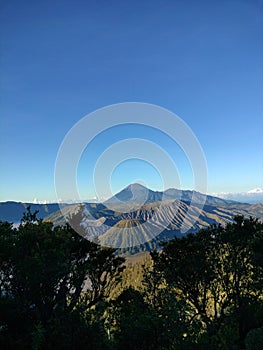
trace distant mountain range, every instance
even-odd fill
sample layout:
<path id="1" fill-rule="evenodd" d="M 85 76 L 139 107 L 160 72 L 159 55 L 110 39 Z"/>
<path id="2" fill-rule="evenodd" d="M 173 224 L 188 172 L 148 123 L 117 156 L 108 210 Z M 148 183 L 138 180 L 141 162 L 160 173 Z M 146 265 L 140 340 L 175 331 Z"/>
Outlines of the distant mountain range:
<path id="1" fill-rule="evenodd" d="M 261 188 L 254 188 L 256 189 L 252 189 L 246 192 L 242 192 L 236 193 L 226 192 L 215 194 L 213 195 L 229 200 L 234 200 L 240 202 L 246 202 L 251 204 L 262 203 L 263 203 L 263 189 Z"/>
<path id="2" fill-rule="evenodd" d="M 0 202 L 0 220 L 2 221 L 6 221 L 16 223 L 20 222 L 21 219 L 23 215 L 26 211 L 26 208 L 30 205 L 32 213 L 36 210 L 38 210 L 39 211 L 38 216 L 40 218 L 44 218 L 48 216 L 50 214 L 59 210 L 60 210 L 59 204 L 55 203 L 49 204 L 43 204 L 25 203 L 12 201 L 9 201 L 5 202 Z"/>
<path id="3" fill-rule="evenodd" d="M 135 251 L 151 249 L 157 247 L 160 241 L 168 240 L 175 236 L 181 236 L 189 232 L 195 232 L 212 224 L 223 224 L 233 221 L 233 217 L 237 214 L 256 217 L 263 221 L 263 204 L 254 204 L 242 203 L 207 195 L 195 191 L 185 190 L 169 189 L 163 192 L 159 191 L 153 191 L 137 183 L 128 186 L 103 203 L 63 204 L 35 204 L 11 202 L 0 202 L 0 220 L 18 223 L 29 204 L 32 211 L 39 210 L 38 216 L 46 220 L 50 220 L 56 225 L 65 224 L 67 218 L 81 211 L 82 215 L 80 225 L 85 236 L 90 239 L 95 237 L 103 245 Z"/>

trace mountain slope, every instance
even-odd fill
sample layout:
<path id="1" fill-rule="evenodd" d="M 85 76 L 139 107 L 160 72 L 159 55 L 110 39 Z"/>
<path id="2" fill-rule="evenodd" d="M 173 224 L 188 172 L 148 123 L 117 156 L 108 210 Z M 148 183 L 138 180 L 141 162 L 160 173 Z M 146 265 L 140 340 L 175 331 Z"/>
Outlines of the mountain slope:
<path id="1" fill-rule="evenodd" d="M 54 213 L 47 217 L 57 224 L 61 224 L 66 221 L 64 216 L 69 216 L 81 210 L 83 214 L 82 220 L 79 224 L 84 228 L 86 237 L 89 239 L 97 238 L 102 245 L 118 248 L 125 248 L 143 245 L 148 242 L 164 240 L 168 240 L 175 236 L 181 236 L 189 232 L 195 232 L 212 224 L 220 224 L 224 225 L 229 222 L 232 222 L 235 215 L 254 216 L 263 219 L 263 205 L 236 204 L 229 206 L 215 206 L 205 205 L 204 207 L 187 203 L 179 200 L 169 200 L 160 202 L 146 203 L 136 210 L 125 212 L 115 212 L 110 210 L 104 205 L 93 204 L 79 205 L 73 205 L 69 206 L 64 209 L 64 215 L 60 212 Z"/>
<path id="2" fill-rule="evenodd" d="M 65 204 L 61 210 L 59 204 L 30 204 L 32 211 L 39 210 L 39 217 L 51 221 L 56 225 L 63 225 L 69 217 L 81 211 L 81 220 L 78 224 L 82 227 L 81 232 L 86 238 L 99 240 L 102 245 L 125 249 L 131 247 L 138 247 L 149 250 L 163 240 L 168 240 L 175 236 L 180 236 L 190 232 L 195 232 L 212 224 L 225 224 L 232 221 L 235 215 L 253 216 L 263 220 L 263 204 L 253 205 L 226 200 L 193 191 L 182 191 L 175 189 L 169 189 L 163 192 L 150 190 L 140 184 L 133 184 L 128 186 L 104 203 Z M 12 202 L 0 203 L 0 221 L 19 222 L 29 204 Z"/>
<path id="3" fill-rule="evenodd" d="M 116 223 L 112 221 L 112 225 L 106 232 L 99 236 L 99 240 L 102 245 L 107 245 L 119 248 L 134 247 L 153 240 L 165 240 L 170 239 L 175 236 L 180 236 L 190 232 L 195 232 L 212 224 L 220 224 L 224 225 L 229 222 L 233 222 L 233 218 L 237 213 L 241 214 L 245 212 L 241 210 L 237 211 L 226 208 L 221 208 L 214 206 L 207 206 L 202 207 L 191 205 L 178 200 L 174 201 L 169 201 L 150 203 L 144 205 L 138 210 L 127 213 L 123 213 L 119 216 L 114 218 Z"/>

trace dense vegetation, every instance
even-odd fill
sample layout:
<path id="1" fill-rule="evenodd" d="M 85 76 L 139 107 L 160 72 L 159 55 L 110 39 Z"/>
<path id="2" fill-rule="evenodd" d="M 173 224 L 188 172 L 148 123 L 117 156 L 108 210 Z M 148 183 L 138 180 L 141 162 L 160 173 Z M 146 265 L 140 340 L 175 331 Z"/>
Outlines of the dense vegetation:
<path id="1" fill-rule="evenodd" d="M 88 241 L 76 233 L 69 225 L 56 227 L 50 222 L 44 222 L 36 218 L 36 213 L 31 213 L 29 208 L 17 229 L 9 223 L 0 221 L 0 345 L 1 349 L 149 349 L 263 349 L 263 224 L 252 218 L 236 217 L 235 222 L 224 227 L 214 226 L 182 238 L 175 238 L 164 245 L 162 251 L 154 251 L 140 262 L 129 266 L 112 248 L 104 248 L 95 243 Z"/>

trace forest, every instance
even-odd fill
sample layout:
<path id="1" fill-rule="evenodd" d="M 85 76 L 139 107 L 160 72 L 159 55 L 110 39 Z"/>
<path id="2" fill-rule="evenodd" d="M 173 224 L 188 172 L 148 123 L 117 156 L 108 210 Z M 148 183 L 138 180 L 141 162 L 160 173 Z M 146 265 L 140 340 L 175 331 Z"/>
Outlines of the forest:
<path id="1" fill-rule="evenodd" d="M 47 222 L 37 218 L 37 212 L 32 213 L 29 207 L 17 228 L 8 222 L 0 222 L 0 349 L 88 349 L 163 350 L 212 349 L 237 349 L 258 350 L 263 349 L 263 224 L 253 217 L 236 216 L 234 222 L 225 226 L 213 225 L 194 234 L 189 234 L 181 238 L 175 238 L 163 244 L 161 249 L 153 251 L 136 263 L 131 264 L 114 249 L 101 246 L 95 242 L 90 242 L 74 231 L 69 224 L 55 227 L 52 222 Z"/>

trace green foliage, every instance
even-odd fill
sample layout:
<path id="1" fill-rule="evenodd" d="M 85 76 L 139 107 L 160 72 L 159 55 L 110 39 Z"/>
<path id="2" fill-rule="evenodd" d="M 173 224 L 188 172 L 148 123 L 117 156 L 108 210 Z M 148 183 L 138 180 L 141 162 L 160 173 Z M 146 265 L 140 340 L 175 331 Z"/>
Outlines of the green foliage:
<path id="1" fill-rule="evenodd" d="M 208 229 L 180 238 L 176 238 L 163 245 L 162 251 L 155 251 L 137 263 L 123 265 L 125 259 L 117 255 L 114 249 L 104 248 L 76 233 L 69 225 L 54 227 L 51 222 L 44 222 L 28 209 L 17 229 L 7 222 L 0 222 L 0 349 L 80 349 L 175 350 L 206 349 L 217 350 L 240 349 L 257 350 L 262 348 L 263 340 L 263 249 L 263 224 L 252 218 L 236 217 L 235 222 L 226 226 L 212 226 Z M 70 220 L 79 223 L 79 217 L 72 216 Z"/>
<path id="2" fill-rule="evenodd" d="M 246 350 L 261 350 L 263 347 L 263 328 L 257 328 L 249 331 L 247 335 L 245 340 Z"/>
<path id="3" fill-rule="evenodd" d="M 262 263 L 257 263 L 263 259 L 262 251 L 257 248 L 256 242 L 262 239 L 263 231 L 263 225 L 253 218 L 247 219 L 238 216 L 233 224 L 229 224 L 224 228 L 220 226 L 214 226 L 206 230 L 201 230 L 195 235 L 191 234 L 180 239 L 176 238 L 164 245 L 163 252 L 151 254 L 154 261 L 154 268 L 163 273 L 164 278 L 168 285 L 173 286 L 177 292 L 178 298 L 182 297 L 193 310 L 192 319 L 200 320 L 202 325 L 199 331 L 200 337 L 199 343 L 214 350 L 219 348 L 226 349 L 243 348 L 246 335 L 253 328 L 262 327 L 263 323 Z"/>
<path id="4" fill-rule="evenodd" d="M 58 227 L 54 228 L 52 223 L 37 220 L 35 215 L 31 213 L 29 208 L 17 230 L 7 223 L 0 223 L 0 239 L 1 275 L 0 287 L 1 293 L 1 342 L 2 348 L 54 348 L 54 344 L 58 342 L 55 347 L 63 349 L 79 348 L 80 344 L 89 344 L 90 348 L 98 348 L 98 343 L 107 335 L 98 334 L 98 339 L 87 337 L 88 333 L 92 334 L 100 328 L 89 320 L 89 310 L 107 298 L 110 288 L 122 270 L 123 258 L 116 257 L 114 249 L 103 249 L 96 244 L 84 239 L 72 230 L 70 226 Z"/>

